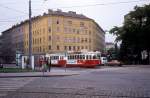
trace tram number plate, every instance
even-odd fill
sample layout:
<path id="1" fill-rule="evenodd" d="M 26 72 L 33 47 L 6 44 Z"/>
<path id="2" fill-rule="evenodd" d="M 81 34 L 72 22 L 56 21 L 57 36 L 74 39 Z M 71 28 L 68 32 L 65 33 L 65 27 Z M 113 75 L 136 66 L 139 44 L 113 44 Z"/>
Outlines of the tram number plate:
<path id="1" fill-rule="evenodd" d="M 67 64 L 77 64 L 77 60 L 69 60 L 68 59 Z"/>
<path id="2" fill-rule="evenodd" d="M 58 61 L 56 60 L 51 60 L 51 63 L 54 64 L 58 64 Z"/>

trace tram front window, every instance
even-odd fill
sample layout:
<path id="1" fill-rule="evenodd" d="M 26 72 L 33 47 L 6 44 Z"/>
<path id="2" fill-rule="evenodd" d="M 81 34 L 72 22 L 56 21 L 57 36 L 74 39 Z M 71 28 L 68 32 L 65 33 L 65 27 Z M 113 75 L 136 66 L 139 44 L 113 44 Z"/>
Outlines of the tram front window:
<path id="1" fill-rule="evenodd" d="M 100 59 L 100 55 L 97 55 L 97 59 Z"/>
<path id="2" fill-rule="evenodd" d="M 93 59 L 96 59 L 96 55 L 95 56 L 94 54 Z"/>

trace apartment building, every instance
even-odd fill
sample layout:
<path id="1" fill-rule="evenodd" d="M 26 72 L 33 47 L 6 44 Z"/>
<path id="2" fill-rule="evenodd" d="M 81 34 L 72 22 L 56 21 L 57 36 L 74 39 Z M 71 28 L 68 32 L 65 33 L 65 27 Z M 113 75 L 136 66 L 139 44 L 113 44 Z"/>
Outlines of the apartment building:
<path id="1" fill-rule="evenodd" d="M 103 30 L 94 20 L 87 17 L 81 14 L 76 14 L 76 12 L 71 11 L 67 12 L 63 12 L 60 10 L 55 11 L 51 10 L 48 10 L 48 13 L 45 13 L 41 16 L 37 16 L 32 18 L 32 52 L 34 55 L 38 55 L 42 54 L 60 52 L 73 51 L 75 52 L 83 50 L 92 51 L 103 51 L 105 47 L 105 33 Z M 4 40 L 10 39 L 8 41 L 4 41 L 3 44 L 7 49 L 9 45 L 6 45 L 6 42 L 10 42 L 13 52 L 16 51 L 20 51 L 25 54 L 28 55 L 29 47 L 29 23 L 27 19 L 19 24 L 14 26 L 3 32 L 2 31 L 2 36 Z"/>

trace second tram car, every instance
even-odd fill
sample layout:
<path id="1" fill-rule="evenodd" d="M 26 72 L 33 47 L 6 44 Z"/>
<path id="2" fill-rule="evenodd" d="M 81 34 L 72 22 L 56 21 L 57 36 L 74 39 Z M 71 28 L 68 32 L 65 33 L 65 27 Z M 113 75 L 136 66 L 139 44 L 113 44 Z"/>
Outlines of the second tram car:
<path id="1" fill-rule="evenodd" d="M 51 60 L 52 67 L 53 66 L 68 67 L 85 67 L 92 68 L 96 67 L 96 66 L 101 64 L 101 59 L 100 61 L 101 55 L 101 53 L 99 52 L 79 52 L 81 53 L 77 52 L 79 53 L 75 52 L 77 53 L 71 52 L 73 53 L 58 53 L 52 54 L 48 54 L 45 56 Z"/>

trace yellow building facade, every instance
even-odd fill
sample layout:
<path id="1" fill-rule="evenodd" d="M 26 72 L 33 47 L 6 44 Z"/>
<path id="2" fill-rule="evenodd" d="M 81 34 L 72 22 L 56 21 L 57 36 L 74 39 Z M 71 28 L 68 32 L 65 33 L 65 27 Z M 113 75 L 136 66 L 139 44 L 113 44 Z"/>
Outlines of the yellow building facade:
<path id="1" fill-rule="evenodd" d="M 100 51 L 104 50 L 105 46 L 105 34 L 101 27 L 92 19 L 89 18 L 81 14 L 76 14 L 76 12 L 68 11 L 70 12 L 63 12 L 60 10 L 55 11 L 49 10 L 48 13 L 45 13 L 41 16 L 33 17 L 32 20 L 32 54 L 37 55 L 49 53 L 65 52 L 70 51 L 79 52 L 83 50 L 90 51 Z M 28 55 L 29 47 L 29 24 L 28 20 L 26 20 L 17 25 L 14 26 L 3 32 L 2 31 L 3 37 L 3 39 L 9 40 L 6 39 L 10 38 L 9 42 L 4 41 L 4 46 L 8 43 L 9 43 L 13 44 L 10 46 L 14 47 L 18 47 L 12 49 L 17 49 L 16 51 L 20 51 L 26 55 Z M 16 42 L 15 39 L 19 39 L 20 40 Z M 15 50 L 13 50 L 13 51 L 15 55 Z M 4 36 L 7 35 L 9 36 Z M 14 42 L 16 43 L 12 43 L 13 42 Z"/>
<path id="2" fill-rule="evenodd" d="M 91 51 L 102 51 L 105 47 L 105 34 L 101 27 L 93 20 L 83 15 L 77 14 L 76 13 L 71 11 L 69 12 L 56 11 L 48 10 L 50 11 L 46 14 L 43 14 L 43 16 L 38 16 L 33 18 L 32 21 L 32 53 L 35 54 L 40 54 L 51 53 L 60 52 L 73 51 L 75 52 L 84 50 Z M 28 54 L 29 40 L 29 26 L 28 22 L 26 22 L 22 24 L 24 28 L 24 53 L 27 54 Z"/>

